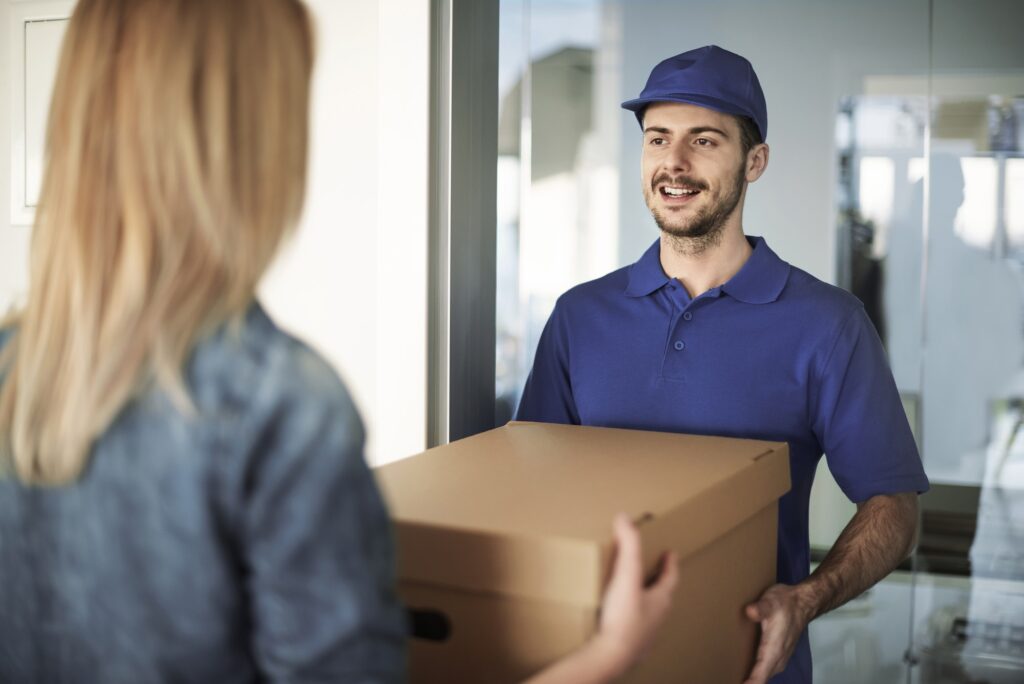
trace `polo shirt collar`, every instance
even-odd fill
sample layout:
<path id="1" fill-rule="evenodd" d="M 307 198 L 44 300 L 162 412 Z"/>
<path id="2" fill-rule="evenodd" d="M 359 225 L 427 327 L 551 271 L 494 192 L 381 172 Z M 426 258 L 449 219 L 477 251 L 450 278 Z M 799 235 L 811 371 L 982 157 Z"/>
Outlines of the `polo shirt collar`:
<path id="1" fill-rule="evenodd" d="M 639 260 L 630 267 L 629 278 L 625 294 L 632 297 L 640 297 L 648 295 L 658 290 L 671 280 L 663 271 L 660 261 L 660 239 L 656 239 L 654 243 L 646 250 Z"/>
<path id="2" fill-rule="evenodd" d="M 762 237 L 746 237 L 754 250 L 745 264 L 734 276 L 721 287 L 722 291 L 737 300 L 752 304 L 761 304 L 773 302 L 779 297 L 787 282 L 791 266 L 779 258 L 768 246 Z M 628 282 L 625 294 L 632 297 L 647 296 L 672 280 L 663 271 L 660 260 L 660 239 L 654 242 L 630 268 Z"/>
<path id="3" fill-rule="evenodd" d="M 752 304 L 764 304 L 776 301 L 785 287 L 790 271 L 790 265 L 779 258 L 768 246 L 762 237 L 746 237 L 754 250 L 747 261 L 735 275 L 722 286 L 723 290 L 735 299 Z"/>

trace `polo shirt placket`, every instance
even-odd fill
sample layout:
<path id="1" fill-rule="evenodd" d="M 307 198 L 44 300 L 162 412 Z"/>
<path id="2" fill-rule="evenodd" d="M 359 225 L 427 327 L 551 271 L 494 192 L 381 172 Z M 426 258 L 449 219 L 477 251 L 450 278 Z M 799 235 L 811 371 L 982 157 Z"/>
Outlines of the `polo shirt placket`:
<path id="1" fill-rule="evenodd" d="M 671 281 L 660 290 L 662 296 L 666 298 L 676 309 L 669 326 L 670 333 L 665 348 L 665 353 L 662 365 L 661 377 L 667 381 L 686 382 L 688 365 L 700 362 L 700 355 L 707 337 L 706 332 L 698 327 L 695 311 L 710 308 L 721 293 L 721 288 L 715 288 L 704 293 L 694 300 L 690 298 L 684 286 L 675 281 Z M 709 316 L 713 316 L 713 311 L 707 312 Z"/>

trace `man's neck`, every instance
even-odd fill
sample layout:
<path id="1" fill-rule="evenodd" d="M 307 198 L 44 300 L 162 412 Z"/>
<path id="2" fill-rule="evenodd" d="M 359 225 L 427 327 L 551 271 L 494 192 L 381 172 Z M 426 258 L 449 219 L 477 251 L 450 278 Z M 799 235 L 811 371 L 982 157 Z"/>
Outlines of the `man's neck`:
<path id="1" fill-rule="evenodd" d="M 725 283 L 737 273 L 746 262 L 753 250 L 747 241 L 740 225 L 726 227 L 720 241 L 698 252 L 688 249 L 687 239 L 675 237 L 662 233 L 660 245 L 660 256 L 661 266 L 667 275 L 679 281 L 686 289 L 693 299 L 706 292 Z"/>

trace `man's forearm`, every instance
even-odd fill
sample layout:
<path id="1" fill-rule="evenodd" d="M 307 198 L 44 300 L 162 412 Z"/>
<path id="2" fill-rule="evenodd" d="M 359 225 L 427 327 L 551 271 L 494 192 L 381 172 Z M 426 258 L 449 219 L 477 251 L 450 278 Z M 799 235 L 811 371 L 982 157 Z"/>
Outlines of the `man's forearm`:
<path id="1" fill-rule="evenodd" d="M 911 553 L 915 542 L 918 506 L 916 493 L 875 496 L 862 504 L 815 572 L 797 586 L 809 621 L 843 604 L 862 593 L 883 578 Z"/>

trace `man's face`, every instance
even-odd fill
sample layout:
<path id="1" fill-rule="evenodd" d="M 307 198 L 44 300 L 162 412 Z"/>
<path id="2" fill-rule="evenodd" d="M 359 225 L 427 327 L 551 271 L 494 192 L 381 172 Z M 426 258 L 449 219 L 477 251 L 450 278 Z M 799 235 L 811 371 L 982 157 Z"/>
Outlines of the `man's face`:
<path id="1" fill-rule="evenodd" d="M 746 160 L 742 150 L 739 125 L 734 117 L 694 105 L 679 103 L 654 103 L 645 110 L 641 175 L 645 200 L 661 231 L 676 237 L 695 238 L 713 237 L 722 230 L 739 205 L 746 183 Z"/>

